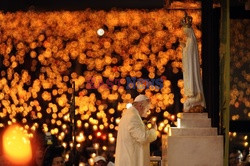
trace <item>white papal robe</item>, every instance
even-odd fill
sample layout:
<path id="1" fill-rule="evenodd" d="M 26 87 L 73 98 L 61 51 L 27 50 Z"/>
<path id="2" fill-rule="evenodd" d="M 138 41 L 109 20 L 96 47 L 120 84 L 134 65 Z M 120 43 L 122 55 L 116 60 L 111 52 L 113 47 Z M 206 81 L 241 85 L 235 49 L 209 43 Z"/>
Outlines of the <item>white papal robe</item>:
<path id="1" fill-rule="evenodd" d="M 183 70 L 184 90 L 184 94 L 187 98 L 187 99 L 184 103 L 184 109 L 183 107 L 184 112 L 188 112 L 189 109 L 195 106 L 199 105 L 204 107 L 205 108 L 206 106 L 204 96 L 202 83 L 200 69 L 199 59 L 198 52 L 197 43 L 194 32 L 192 28 L 184 27 L 184 31 L 187 37 L 187 40 L 184 48 L 183 49 L 183 56 L 182 60 L 183 66 Z"/>
<path id="2" fill-rule="evenodd" d="M 142 120 L 138 112 L 135 107 L 131 106 L 129 109 L 125 110 L 119 123 L 118 129 L 118 133 L 116 145 L 115 160 L 115 166 L 149 166 L 150 164 L 150 142 L 154 141 L 157 137 L 155 129 L 147 129 Z"/>

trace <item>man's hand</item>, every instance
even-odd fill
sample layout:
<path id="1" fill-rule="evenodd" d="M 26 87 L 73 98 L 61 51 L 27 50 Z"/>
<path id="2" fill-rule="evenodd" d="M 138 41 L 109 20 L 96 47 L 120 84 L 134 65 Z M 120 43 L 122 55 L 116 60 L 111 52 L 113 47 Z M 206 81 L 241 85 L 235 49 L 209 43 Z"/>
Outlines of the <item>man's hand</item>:
<path id="1" fill-rule="evenodd" d="M 152 125 L 152 129 L 153 127 L 156 131 L 157 130 L 157 126 L 156 122 L 157 118 L 156 117 L 152 117 L 149 121 Z"/>

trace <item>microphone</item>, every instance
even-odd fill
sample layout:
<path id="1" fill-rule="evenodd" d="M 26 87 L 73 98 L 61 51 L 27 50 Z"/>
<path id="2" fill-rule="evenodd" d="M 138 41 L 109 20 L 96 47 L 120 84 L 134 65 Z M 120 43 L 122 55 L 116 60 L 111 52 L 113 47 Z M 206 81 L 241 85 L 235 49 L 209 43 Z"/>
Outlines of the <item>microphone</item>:
<path id="1" fill-rule="evenodd" d="M 70 110 L 70 121 L 72 125 L 74 123 L 75 115 L 75 83 L 73 80 L 72 84 L 72 88 L 73 90 L 70 105 L 71 103 Z"/>
<path id="2" fill-rule="evenodd" d="M 70 162 L 72 166 L 74 166 L 76 161 L 76 124 L 75 107 L 75 83 L 73 80 L 72 85 L 72 89 L 73 89 L 71 101 L 70 114 L 71 131 L 71 140 L 73 141 L 73 145 L 72 152 L 70 155 Z"/>

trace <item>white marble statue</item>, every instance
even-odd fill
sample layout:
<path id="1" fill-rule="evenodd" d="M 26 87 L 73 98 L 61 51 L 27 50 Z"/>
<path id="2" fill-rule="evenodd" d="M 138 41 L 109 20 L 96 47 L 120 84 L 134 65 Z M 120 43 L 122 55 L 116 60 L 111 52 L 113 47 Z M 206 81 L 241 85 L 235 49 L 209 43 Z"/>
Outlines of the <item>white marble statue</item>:
<path id="1" fill-rule="evenodd" d="M 191 25 L 192 19 L 191 17 L 186 15 L 182 22 L 184 32 L 186 35 L 186 41 L 184 45 L 183 46 L 183 58 L 182 56 L 183 69 L 184 91 L 184 95 L 187 97 L 185 103 L 184 101 L 184 106 L 183 111 L 186 112 L 202 112 L 205 107 L 206 107 L 204 95 L 200 70 L 199 58 L 197 44 L 196 38 L 193 30 Z"/>

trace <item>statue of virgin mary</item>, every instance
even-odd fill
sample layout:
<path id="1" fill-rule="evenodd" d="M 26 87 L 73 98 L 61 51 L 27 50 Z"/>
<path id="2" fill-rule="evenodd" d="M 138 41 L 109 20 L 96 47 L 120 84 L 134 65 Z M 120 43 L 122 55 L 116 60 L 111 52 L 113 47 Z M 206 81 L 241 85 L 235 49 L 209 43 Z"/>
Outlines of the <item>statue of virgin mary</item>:
<path id="1" fill-rule="evenodd" d="M 182 61 L 183 67 L 184 92 L 184 94 L 186 97 L 183 110 L 185 112 L 202 112 L 205 107 L 206 107 L 202 83 L 200 70 L 199 57 L 196 38 L 193 30 L 191 25 L 192 23 L 192 17 L 191 17 L 186 14 L 183 20 L 182 19 L 183 30 L 186 36 L 186 43 L 184 44 Z"/>

